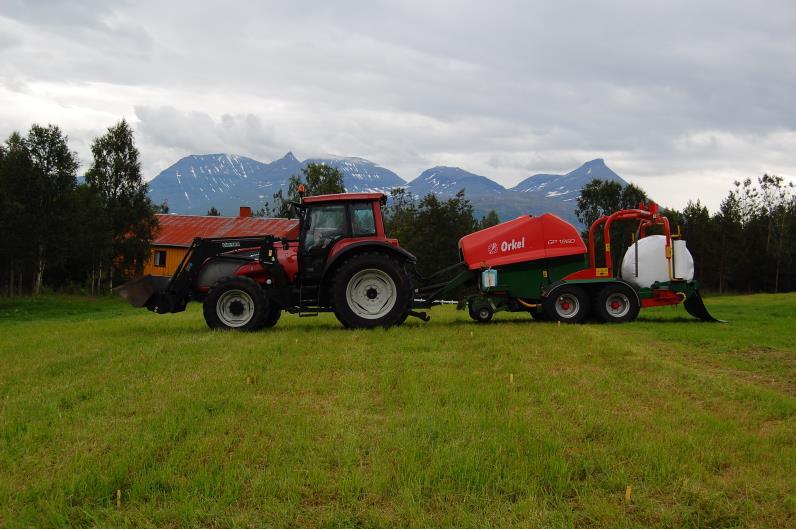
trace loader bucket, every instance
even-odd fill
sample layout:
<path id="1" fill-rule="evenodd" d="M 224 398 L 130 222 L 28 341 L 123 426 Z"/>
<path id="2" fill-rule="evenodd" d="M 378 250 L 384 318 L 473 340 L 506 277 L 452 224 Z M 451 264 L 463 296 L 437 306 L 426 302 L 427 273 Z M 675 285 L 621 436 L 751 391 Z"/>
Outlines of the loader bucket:
<path id="1" fill-rule="evenodd" d="M 683 304 L 684 308 L 688 313 L 696 318 L 709 322 L 715 322 L 726 323 L 726 321 L 717 319 L 710 314 L 707 309 L 701 296 L 698 291 L 693 291 L 686 299 Z"/>
<path id="2" fill-rule="evenodd" d="M 147 306 L 148 301 L 156 294 L 164 290 L 170 281 L 169 277 L 147 275 L 143 277 L 133 280 L 113 289 L 114 292 L 118 294 L 129 303 L 133 306 L 138 308 Z"/>

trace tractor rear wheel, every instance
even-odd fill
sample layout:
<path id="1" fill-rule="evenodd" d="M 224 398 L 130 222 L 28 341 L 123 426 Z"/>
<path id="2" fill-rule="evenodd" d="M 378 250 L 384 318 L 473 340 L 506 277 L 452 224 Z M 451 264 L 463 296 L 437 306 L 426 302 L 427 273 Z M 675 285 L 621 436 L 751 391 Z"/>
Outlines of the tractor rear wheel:
<path id="1" fill-rule="evenodd" d="M 567 323 L 579 323 L 584 321 L 588 315 L 589 311 L 590 305 L 587 293 L 580 287 L 573 285 L 564 285 L 557 288 L 547 297 L 543 303 L 543 309 L 547 319 Z"/>
<path id="2" fill-rule="evenodd" d="M 374 252 L 358 254 L 346 260 L 335 272 L 332 288 L 332 296 L 335 315 L 345 327 L 360 328 L 388 327 L 402 324 L 412 307 L 413 295 L 412 280 L 404 264 L 387 254 Z"/>
<path id="3" fill-rule="evenodd" d="M 228 276 L 220 279 L 212 286 L 203 304 L 203 312 L 206 323 L 212 329 L 248 331 L 256 331 L 263 328 L 266 324 L 266 318 L 269 312 L 269 303 L 260 286 L 251 278 L 239 276 Z"/>
<path id="4" fill-rule="evenodd" d="M 638 315 L 640 308 L 636 294 L 628 286 L 620 284 L 612 284 L 603 288 L 596 297 L 594 309 L 599 320 L 608 323 L 618 323 L 631 321 L 635 320 Z"/>

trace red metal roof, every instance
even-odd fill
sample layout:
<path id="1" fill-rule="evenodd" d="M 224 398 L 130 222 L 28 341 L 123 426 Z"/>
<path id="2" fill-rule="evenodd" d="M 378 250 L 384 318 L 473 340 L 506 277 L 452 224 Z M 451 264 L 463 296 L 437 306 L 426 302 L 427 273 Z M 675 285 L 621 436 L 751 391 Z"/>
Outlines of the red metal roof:
<path id="1" fill-rule="evenodd" d="M 386 196 L 382 193 L 374 192 L 365 192 L 361 193 L 345 193 L 310 196 L 304 198 L 302 202 L 309 203 L 332 201 L 342 201 L 365 200 L 371 201 L 374 200 L 380 200 Z"/>
<path id="2" fill-rule="evenodd" d="M 153 244 L 157 246 L 170 246 L 189 247 L 195 237 L 209 238 L 214 237 L 237 237 L 267 235 L 294 239 L 298 237 L 298 221 L 293 219 L 249 217 L 232 217 L 162 214 L 158 214 L 159 228 Z"/>

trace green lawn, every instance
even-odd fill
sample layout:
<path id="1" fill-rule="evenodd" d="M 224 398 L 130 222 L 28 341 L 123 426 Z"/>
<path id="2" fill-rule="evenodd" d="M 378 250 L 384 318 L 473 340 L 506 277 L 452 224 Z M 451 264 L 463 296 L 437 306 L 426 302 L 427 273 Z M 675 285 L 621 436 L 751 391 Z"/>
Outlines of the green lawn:
<path id="1" fill-rule="evenodd" d="M 608 527 L 792 527 L 796 525 L 796 294 L 709 298 L 706 304 L 729 325 L 695 323 L 681 310 L 644 311 L 636 324 L 571 326 L 532 322 L 526 315 L 498 315 L 493 324 L 477 325 L 451 307 L 433 309 L 430 324 L 413 319 L 393 330 L 346 331 L 329 314 L 314 318 L 284 317 L 275 329 L 253 334 L 209 332 L 196 305 L 185 314 L 161 316 L 123 306 L 118 300 L 62 297 L 0 301 L 0 527 Z"/>

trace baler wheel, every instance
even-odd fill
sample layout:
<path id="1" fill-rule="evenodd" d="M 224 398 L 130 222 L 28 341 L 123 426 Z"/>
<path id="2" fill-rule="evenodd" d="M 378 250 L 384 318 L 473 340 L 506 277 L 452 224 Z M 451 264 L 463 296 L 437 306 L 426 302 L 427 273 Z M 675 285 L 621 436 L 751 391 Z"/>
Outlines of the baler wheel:
<path id="1" fill-rule="evenodd" d="M 468 311 L 471 318 L 475 321 L 479 323 L 485 323 L 490 322 L 494 314 L 493 309 L 488 305 L 482 305 L 476 308 L 477 307 L 468 306 Z"/>
<path id="2" fill-rule="evenodd" d="M 590 307 L 589 299 L 587 293 L 580 287 L 573 285 L 564 285 L 557 288 L 547 297 L 543 303 L 543 308 L 545 312 L 545 316 L 550 320 L 566 323 L 579 323 L 584 321 L 588 315 Z"/>
<path id="3" fill-rule="evenodd" d="M 269 312 L 269 303 L 260 286 L 251 278 L 239 276 L 228 276 L 220 279 L 212 286 L 203 304 L 203 312 L 206 323 L 212 329 L 226 330 L 255 331 L 262 329 L 266 324 L 266 319 Z"/>
<path id="4" fill-rule="evenodd" d="M 597 296 L 594 308 L 598 318 L 602 321 L 608 323 L 619 323 L 633 321 L 637 318 L 640 308 L 636 294 L 627 286 L 620 284 L 611 284 L 604 287 Z"/>
<path id="5" fill-rule="evenodd" d="M 539 308 L 528 310 L 529 313 L 533 319 L 533 320 L 543 322 L 548 320 L 547 316 L 543 308 L 539 307 Z"/>

